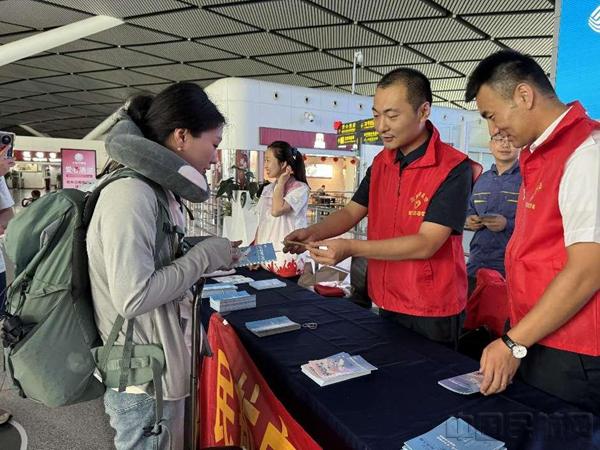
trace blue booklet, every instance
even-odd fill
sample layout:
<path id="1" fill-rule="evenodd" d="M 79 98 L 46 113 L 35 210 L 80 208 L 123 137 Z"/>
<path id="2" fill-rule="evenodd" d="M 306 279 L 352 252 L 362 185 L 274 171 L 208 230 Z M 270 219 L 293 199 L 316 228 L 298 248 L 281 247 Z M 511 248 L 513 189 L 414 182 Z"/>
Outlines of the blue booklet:
<path id="1" fill-rule="evenodd" d="M 272 318 L 254 321 L 245 323 L 246 328 L 259 337 L 267 336 L 286 332 L 296 330 L 301 328 L 300 324 L 292 321 L 286 316 L 280 316 Z"/>
<path id="2" fill-rule="evenodd" d="M 251 287 L 257 290 L 263 290 L 277 288 L 286 287 L 286 283 L 274 278 L 271 279 L 260 280 L 254 281 L 249 283 L 250 287 Z"/>
<path id="3" fill-rule="evenodd" d="M 484 434 L 460 418 L 451 417 L 444 422 L 433 429 L 417 437 L 405 442 L 403 449 L 406 450 L 500 450 L 505 448 L 504 442 L 496 440 Z"/>
<path id="4" fill-rule="evenodd" d="M 215 293 L 214 295 L 210 295 L 210 307 L 219 312 L 225 312 L 251 308 L 256 307 L 256 296 L 244 291 L 231 291 L 233 292 L 221 293 Z"/>
<path id="5" fill-rule="evenodd" d="M 472 372 L 438 381 L 438 384 L 452 391 L 460 394 L 467 395 L 480 392 L 480 386 L 483 380 L 483 374 L 478 371 Z"/>
<path id="6" fill-rule="evenodd" d="M 272 243 L 265 244 L 261 244 L 240 248 L 242 255 L 240 259 L 232 267 L 240 267 L 265 263 L 276 260 L 276 254 Z"/>

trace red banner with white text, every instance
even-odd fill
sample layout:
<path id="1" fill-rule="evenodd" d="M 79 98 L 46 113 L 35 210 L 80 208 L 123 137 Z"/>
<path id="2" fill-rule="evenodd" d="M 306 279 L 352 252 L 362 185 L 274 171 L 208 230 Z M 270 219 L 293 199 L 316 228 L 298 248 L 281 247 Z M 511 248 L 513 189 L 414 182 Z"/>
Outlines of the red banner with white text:
<path id="1" fill-rule="evenodd" d="M 226 323 L 220 315 L 214 313 L 209 321 L 208 340 L 214 356 L 204 358 L 200 384 L 200 448 L 215 446 L 235 445 L 250 450 L 315 450 L 320 448 L 314 441 L 290 415 L 272 392 L 244 348 L 231 326 Z"/>

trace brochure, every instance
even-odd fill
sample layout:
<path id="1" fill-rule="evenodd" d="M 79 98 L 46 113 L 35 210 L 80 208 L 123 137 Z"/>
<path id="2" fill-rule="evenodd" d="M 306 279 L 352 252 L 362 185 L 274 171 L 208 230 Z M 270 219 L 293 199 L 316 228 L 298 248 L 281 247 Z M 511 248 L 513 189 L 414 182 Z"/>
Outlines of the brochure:
<path id="1" fill-rule="evenodd" d="M 265 263 L 276 260 L 276 254 L 272 243 L 265 244 L 261 244 L 240 248 L 242 255 L 240 259 L 232 267 L 240 267 Z"/>
<path id="2" fill-rule="evenodd" d="M 263 290 L 277 288 L 286 287 L 286 283 L 275 278 L 270 279 L 260 280 L 254 281 L 249 283 L 250 287 L 251 287 L 257 290 Z"/>
<path id="3" fill-rule="evenodd" d="M 438 384 L 454 392 L 465 395 L 480 393 L 480 386 L 483 379 L 483 374 L 478 371 L 471 372 L 439 381 Z"/>
<path id="4" fill-rule="evenodd" d="M 301 366 L 301 371 L 321 386 L 325 386 L 369 374 L 377 368 L 366 361 L 360 355 L 352 356 L 345 352 L 342 352 L 320 360 L 312 360 Z"/>
<path id="5" fill-rule="evenodd" d="M 405 442 L 403 450 L 500 450 L 505 448 L 504 442 L 499 441 L 481 432 L 460 418 L 451 417 L 444 422 L 433 429 L 417 437 Z"/>
<path id="6" fill-rule="evenodd" d="M 301 325 L 292 321 L 286 316 L 277 317 L 249 322 L 245 324 L 246 328 L 259 337 L 262 337 L 286 332 L 296 330 L 301 328 Z"/>

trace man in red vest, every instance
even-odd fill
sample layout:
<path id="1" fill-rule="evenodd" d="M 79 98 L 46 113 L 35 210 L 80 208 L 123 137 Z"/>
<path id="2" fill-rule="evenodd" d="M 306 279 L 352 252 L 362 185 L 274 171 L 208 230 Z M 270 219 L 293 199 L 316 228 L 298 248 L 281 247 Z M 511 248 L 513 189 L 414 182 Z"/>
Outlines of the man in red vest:
<path id="1" fill-rule="evenodd" d="M 469 77 L 466 94 L 466 101 L 476 98 L 478 109 L 489 122 L 493 132 L 506 136 L 515 147 L 521 147 L 520 164 L 523 181 L 518 199 L 515 230 L 505 253 L 511 328 L 503 337 L 491 343 L 484 351 L 480 362 L 484 376 L 481 393 L 490 394 L 504 390 L 520 366 L 520 374 L 526 382 L 594 413 L 600 412 L 600 123 L 589 118 L 578 101 L 568 105 L 560 102 L 543 70 L 532 58 L 513 51 L 500 51 L 483 60 Z"/>
<path id="2" fill-rule="evenodd" d="M 432 96 L 429 80 L 417 70 L 402 68 L 385 75 L 377 85 L 373 108 L 375 125 L 385 147 L 376 157 L 351 202 L 344 208 L 315 225 L 294 232 L 285 239 L 307 243 L 312 256 L 318 263 L 332 265 L 351 256 L 368 258 L 368 294 L 380 309 L 380 314 L 431 339 L 455 347 L 461 324 L 461 314 L 465 308 L 467 287 L 462 235 L 472 180 L 471 165 L 466 155 L 441 141 L 438 132 L 428 119 L 431 110 Z M 344 234 L 368 215 L 368 240 L 339 239 L 323 240 Z M 289 244 L 286 251 L 303 252 L 305 247 Z"/>

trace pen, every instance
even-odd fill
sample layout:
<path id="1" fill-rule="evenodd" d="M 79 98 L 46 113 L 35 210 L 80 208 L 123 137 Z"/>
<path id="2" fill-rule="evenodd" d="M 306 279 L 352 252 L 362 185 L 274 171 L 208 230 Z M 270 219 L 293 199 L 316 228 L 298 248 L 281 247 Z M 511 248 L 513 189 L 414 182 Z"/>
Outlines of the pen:
<path id="1" fill-rule="evenodd" d="M 289 241 L 283 241 L 282 243 L 285 245 L 294 245 L 301 246 L 307 248 L 312 247 L 307 243 L 297 241 L 293 241 L 287 240 Z M 322 246 L 318 246 L 318 249 L 321 250 L 326 250 L 329 248 L 326 246 L 320 245 Z"/>

